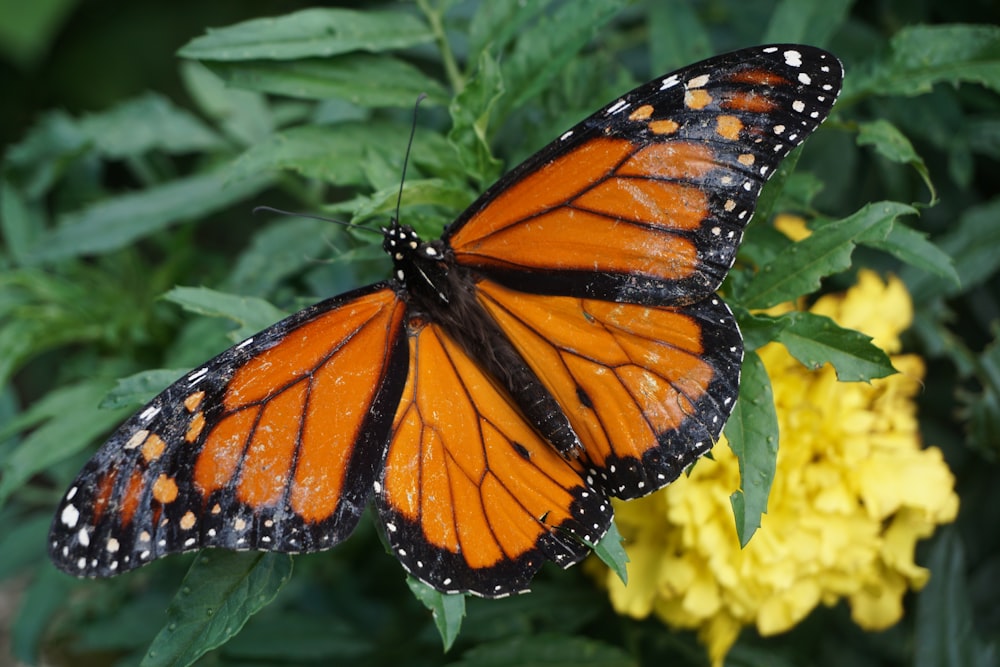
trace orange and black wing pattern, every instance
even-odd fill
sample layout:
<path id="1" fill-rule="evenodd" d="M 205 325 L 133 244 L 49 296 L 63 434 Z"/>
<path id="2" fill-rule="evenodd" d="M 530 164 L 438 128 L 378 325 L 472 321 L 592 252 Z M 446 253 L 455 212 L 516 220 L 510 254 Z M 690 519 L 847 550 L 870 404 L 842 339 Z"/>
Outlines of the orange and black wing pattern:
<path id="1" fill-rule="evenodd" d="M 395 219 L 383 231 L 383 248 L 393 261 L 393 278 L 308 307 L 223 353 L 173 384 L 113 433 L 64 494 L 52 523 L 49 553 L 58 567 L 77 576 L 112 576 L 165 555 L 207 547 L 304 552 L 329 548 L 348 537 L 372 496 L 389 545 L 407 571 L 439 590 L 498 597 L 525 590 L 545 560 L 569 567 L 605 534 L 612 519 L 610 497 L 634 498 L 664 487 L 716 441 L 737 397 L 743 345 L 735 319 L 715 291 L 730 268 L 761 188 L 783 158 L 825 120 L 840 89 L 842 69 L 832 54 L 804 45 L 754 47 L 697 63 L 638 88 L 589 117 L 501 179 L 435 240 L 427 243 Z"/>
<path id="2" fill-rule="evenodd" d="M 409 326 L 410 368 L 394 421 L 387 457 L 377 489 L 379 511 L 391 549 L 410 573 L 444 592 L 470 592 L 495 598 L 524 590 L 546 559 L 566 567 L 578 562 L 607 531 L 612 517 L 610 502 L 584 479 L 582 464 L 562 457 L 528 422 L 478 362 L 438 325 L 416 320 Z"/>
<path id="3" fill-rule="evenodd" d="M 456 262 L 496 281 L 522 291 L 644 303 L 691 303 L 715 291 L 733 264 L 742 233 L 754 211 L 760 190 L 786 155 L 805 140 L 827 116 L 841 88 L 842 66 L 834 56 L 819 49 L 794 44 L 747 49 L 704 61 L 646 83 L 592 115 L 498 181 L 446 230 L 444 237 L 454 251 Z"/>
<path id="4" fill-rule="evenodd" d="M 50 555 L 58 567 L 76 576 L 108 576 L 137 567 L 163 555 L 209 547 L 300 552 L 326 549 L 345 539 L 356 525 L 377 478 L 394 411 L 406 376 L 405 305 L 385 283 L 320 303 L 299 312 L 239 344 L 178 380 L 120 427 L 84 468 L 65 495 L 50 534 Z"/>

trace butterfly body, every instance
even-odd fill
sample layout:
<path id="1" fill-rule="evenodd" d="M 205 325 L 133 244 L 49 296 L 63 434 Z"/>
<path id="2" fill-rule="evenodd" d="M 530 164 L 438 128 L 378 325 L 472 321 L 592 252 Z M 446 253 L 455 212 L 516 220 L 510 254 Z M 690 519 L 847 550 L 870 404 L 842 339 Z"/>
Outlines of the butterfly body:
<path id="1" fill-rule="evenodd" d="M 743 348 L 731 311 L 715 293 L 730 267 L 761 187 L 783 157 L 823 121 L 840 89 L 841 66 L 829 53 L 809 47 L 777 44 L 719 56 L 647 83 L 595 113 L 499 180 L 432 242 L 394 220 L 383 232 L 383 247 L 394 263 L 391 279 L 320 302 L 244 341 L 178 380 L 120 427 L 81 472 L 64 496 L 51 527 L 50 556 L 61 569 L 80 576 L 111 576 L 164 555 L 206 547 L 304 552 L 331 548 L 349 535 L 372 498 L 389 545 L 406 570 L 439 590 L 497 597 L 524 590 L 545 559 L 567 567 L 583 558 L 611 525 L 610 497 L 636 498 L 664 486 L 713 446 L 736 399 Z"/>

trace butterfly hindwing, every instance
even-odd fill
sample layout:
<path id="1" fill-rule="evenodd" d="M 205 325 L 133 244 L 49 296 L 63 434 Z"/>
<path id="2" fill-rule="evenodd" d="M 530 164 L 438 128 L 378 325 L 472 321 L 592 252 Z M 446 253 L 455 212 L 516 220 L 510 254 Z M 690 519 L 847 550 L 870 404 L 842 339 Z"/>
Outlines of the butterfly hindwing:
<path id="1" fill-rule="evenodd" d="M 61 568 L 81 576 L 105 576 L 137 567 L 163 555 L 211 546 L 293 552 L 327 549 L 350 535 L 366 503 L 379 468 L 391 420 L 405 377 L 404 306 L 392 289 L 382 283 L 317 304 L 282 321 L 234 347 L 177 381 L 119 428 L 82 471 L 64 497 L 52 527 L 50 555 Z"/>
<path id="2" fill-rule="evenodd" d="M 408 571 L 439 590 L 497 597 L 523 591 L 546 559 L 566 567 L 581 560 L 590 550 L 580 539 L 595 543 L 603 536 L 611 522 L 610 502 L 583 480 L 581 465 L 561 457 L 549 443 L 543 440 L 479 365 L 436 325 L 417 322 L 410 328 L 410 372 L 394 422 L 393 433 L 378 490 L 378 507 L 391 548 Z"/>
<path id="3" fill-rule="evenodd" d="M 744 228 L 752 216 L 761 187 L 773 175 L 780 161 L 826 118 L 839 92 L 843 67 L 826 51 L 805 46 L 780 45 L 749 49 L 706 60 L 643 85 L 589 117 L 497 182 L 448 228 L 444 236 L 454 250 L 457 262 L 508 286 L 524 291 L 643 303 L 692 303 L 717 290 L 733 262 Z"/>
<path id="4" fill-rule="evenodd" d="M 522 293 L 485 280 L 477 284 L 481 302 L 565 412 L 586 450 L 581 458 L 594 485 L 613 496 L 629 499 L 645 495 L 670 483 L 689 465 L 710 449 L 718 437 L 737 396 L 743 347 L 733 316 L 718 296 L 683 306 L 652 306 L 568 297 L 552 297 Z"/>

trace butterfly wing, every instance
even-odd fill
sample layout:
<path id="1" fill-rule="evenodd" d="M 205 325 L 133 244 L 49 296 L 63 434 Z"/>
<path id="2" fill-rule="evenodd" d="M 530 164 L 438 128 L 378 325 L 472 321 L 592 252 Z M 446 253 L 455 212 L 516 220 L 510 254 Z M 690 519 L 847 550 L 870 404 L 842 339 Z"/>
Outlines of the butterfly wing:
<path id="1" fill-rule="evenodd" d="M 732 409 L 738 390 L 743 344 L 730 310 L 717 296 L 682 306 L 657 306 L 568 297 L 543 296 L 519 292 L 484 279 L 478 285 L 480 300 L 542 383 L 559 403 L 586 448 L 580 460 L 586 467 L 589 482 L 611 495 L 628 499 L 645 495 L 673 481 L 684 469 L 711 448 Z"/>
<path id="2" fill-rule="evenodd" d="M 378 506 L 390 546 L 407 570 L 439 590 L 498 597 L 524 590 L 545 559 L 567 567 L 583 558 L 590 550 L 582 541 L 597 542 L 610 525 L 612 511 L 605 495 L 597 492 L 584 480 L 580 464 L 561 457 L 533 428 L 477 363 L 436 323 L 415 322 L 409 334 L 410 370 L 393 425 L 391 442 L 378 488 Z"/>
<path id="3" fill-rule="evenodd" d="M 716 290 L 731 267 L 743 232 L 754 210 L 761 187 L 775 171 L 779 162 L 826 118 L 840 90 L 843 69 L 837 59 L 825 51 L 805 46 L 780 45 L 751 48 L 707 60 L 643 85 L 589 117 L 500 180 L 451 225 L 445 235 L 458 263 L 501 283 L 523 291 L 655 304 L 696 302 Z"/>
<path id="4" fill-rule="evenodd" d="M 76 576 L 108 576 L 135 568 L 163 555 L 207 547 L 295 552 L 328 549 L 353 531 L 376 480 L 391 422 L 406 374 L 405 306 L 388 284 L 382 283 L 322 302 L 289 317 L 227 351 L 174 383 L 120 427 L 83 469 L 62 500 L 50 530 L 50 554 L 58 567 Z"/>

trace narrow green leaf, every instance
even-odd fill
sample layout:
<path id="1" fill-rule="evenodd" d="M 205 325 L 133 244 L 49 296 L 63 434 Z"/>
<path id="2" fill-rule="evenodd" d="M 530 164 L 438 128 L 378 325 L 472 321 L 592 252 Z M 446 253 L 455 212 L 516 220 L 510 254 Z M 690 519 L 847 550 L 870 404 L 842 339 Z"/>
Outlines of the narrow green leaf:
<path id="1" fill-rule="evenodd" d="M 562 667 L 630 667 L 638 664 L 635 658 L 620 647 L 585 638 L 542 634 L 531 636 L 508 637 L 494 642 L 482 643 L 464 652 L 460 660 L 452 663 L 452 667 L 523 667 L 527 666 Z"/>
<path id="2" fill-rule="evenodd" d="M 827 43 L 835 30 L 842 25 L 853 3 L 849 0 L 782 0 L 773 13 L 762 43 L 801 43 L 821 46 Z"/>
<path id="3" fill-rule="evenodd" d="M 0 227 L 5 248 L 11 259 L 18 264 L 30 263 L 30 250 L 45 227 L 43 213 L 39 207 L 30 205 L 23 193 L 6 178 L 0 181 Z"/>
<path id="4" fill-rule="evenodd" d="M 860 237 L 874 227 L 881 227 L 883 236 L 887 235 L 896 217 L 917 213 L 912 207 L 896 202 L 879 202 L 867 205 L 852 216 L 824 225 L 807 238 L 791 246 L 777 255 L 773 261 L 762 267 L 747 286 L 742 306 L 752 309 L 766 308 L 789 301 L 818 289 L 822 278 L 849 268 L 853 251 Z"/>
<path id="5" fill-rule="evenodd" d="M 507 44 L 550 4 L 548 0 L 496 0 L 479 4 L 468 28 L 469 38 L 469 59 L 475 63 L 488 47 L 492 54 L 503 53 Z"/>
<path id="6" fill-rule="evenodd" d="M 462 91 L 456 95 L 449 106 L 452 127 L 448 134 L 448 141 L 454 146 L 460 163 L 471 177 L 475 178 L 482 187 L 496 179 L 500 171 L 500 162 L 493 157 L 489 140 L 489 131 L 496 120 L 493 116 L 495 107 L 503 97 L 505 90 L 505 82 L 500 67 L 488 52 L 483 52 L 479 59 L 477 69 Z"/>
<path id="7" fill-rule="evenodd" d="M 52 617 L 58 612 L 66 608 L 68 598 L 78 584 L 76 580 L 58 571 L 45 560 L 23 595 L 10 628 L 10 653 L 20 663 L 26 665 L 40 665 L 38 651 L 42 644 L 42 639 L 51 622 Z"/>
<path id="8" fill-rule="evenodd" d="M 45 546 L 52 517 L 47 513 L 19 517 L 13 522 L 11 516 L 6 515 L 2 524 L 6 527 L 0 536 L 0 552 L 4 555 L 0 561 L 0 581 L 5 581 L 25 570 L 36 567 L 45 557 Z"/>
<path id="9" fill-rule="evenodd" d="M 952 257 L 928 239 L 928 235 L 896 221 L 888 235 L 883 239 L 864 240 L 863 244 L 888 253 L 912 266 L 945 279 L 954 287 L 961 287 L 961 279 L 955 267 Z"/>
<path id="10" fill-rule="evenodd" d="M 597 545 L 592 545 L 594 554 L 618 576 L 622 583 L 627 585 L 628 579 L 627 566 L 629 559 L 623 544 L 623 538 L 613 520 L 607 532 Z"/>
<path id="11" fill-rule="evenodd" d="M 937 193 L 924 160 L 916 152 L 908 138 L 896 127 L 884 119 L 878 119 L 874 121 L 860 124 L 857 142 L 859 146 L 872 145 L 878 153 L 893 162 L 910 165 L 921 177 L 931 194 L 931 201 L 926 205 L 933 206 L 937 201 Z"/>
<path id="12" fill-rule="evenodd" d="M 51 392 L 22 417 L 22 419 L 52 412 L 57 405 L 63 408 L 57 413 L 52 415 L 26 436 L 0 464 L 0 507 L 4 504 L 10 495 L 35 475 L 85 448 L 95 439 L 109 430 L 126 416 L 125 412 L 118 410 L 97 410 L 97 399 L 107 391 L 108 383 L 101 381 L 87 381 Z"/>
<path id="13" fill-rule="evenodd" d="M 254 19 L 223 28 L 209 29 L 206 35 L 194 39 L 180 49 L 179 55 L 186 58 L 225 61 L 267 59 L 286 60 L 311 57 L 326 57 L 356 51 L 379 52 L 410 47 L 432 41 L 433 35 L 426 25 L 414 15 L 401 12 L 314 8 L 300 11 L 274 18 Z"/>
<path id="14" fill-rule="evenodd" d="M 995 250 L 1000 244 L 1000 225 L 996 224 L 1000 218 L 1000 196 L 986 203 L 966 209 L 946 233 L 936 239 L 938 247 L 951 258 L 961 286 L 951 282 L 942 281 L 930 274 L 907 267 L 900 271 L 916 303 L 922 303 L 933 298 L 952 296 L 963 290 L 968 290 L 980 284 L 1000 270 L 1000 254 Z"/>
<path id="15" fill-rule="evenodd" d="M 242 340 L 285 317 L 286 313 L 265 300 L 222 292 L 202 287 L 181 287 L 172 288 L 163 298 L 179 305 L 188 311 L 207 316 L 228 318 L 241 325 L 230 337 L 235 341 Z"/>
<path id="16" fill-rule="evenodd" d="M 445 653 L 451 648 L 458 636 L 466 610 L 465 595 L 442 593 L 413 577 L 408 575 L 406 579 L 407 584 L 414 596 L 431 612 L 436 627 L 441 637 Z"/>
<path id="17" fill-rule="evenodd" d="M 997 664 L 998 647 L 995 641 L 986 644 L 976 633 L 973 612 L 966 575 L 964 548 L 957 530 L 947 527 L 939 532 L 930 550 L 927 566 L 931 572 L 930 581 L 918 597 L 913 636 L 914 640 L 914 667 L 987 667 Z"/>
<path id="18" fill-rule="evenodd" d="M 859 332 L 841 327 L 828 317 L 807 312 L 796 311 L 782 315 L 778 318 L 788 324 L 778 332 L 777 338 L 800 363 L 811 369 L 818 369 L 826 363 L 833 364 L 838 380 L 842 382 L 865 381 L 888 376 L 897 372 L 885 352 L 871 343 L 872 338 Z"/>
<path id="19" fill-rule="evenodd" d="M 960 415 L 964 418 L 968 444 L 994 461 L 1000 454 L 1000 340 L 994 338 L 985 348 L 981 354 L 972 358 L 969 371 L 974 375 L 980 386 L 979 391 L 960 390 L 958 395 L 962 406 Z"/>
<path id="20" fill-rule="evenodd" d="M 238 89 L 227 86 L 223 80 L 200 62 L 181 62 L 180 73 L 192 98 L 204 114 L 222 128 L 226 135 L 236 140 L 240 146 L 252 146 L 270 137 L 278 125 L 263 94 L 243 89 Z"/>
<path id="21" fill-rule="evenodd" d="M 698 8 L 690 3 L 678 0 L 669 0 L 648 4 L 650 35 L 656 35 L 656 39 L 650 40 L 649 48 L 655 73 L 671 71 L 710 56 L 713 51 L 711 40 L 705 25 L 698 15 Z"/>
<path id="22" fill-rule="evenodd" d="M 153 369 L 139 372 L 124 378 L 119 379 L 115 385 L 105 396 L 99 405 L 100 409 L 109 409 L 126 408 L 135 409 L 147 403 L 172 383 L 191 369 Z"/>
<path id="23" fill-rule="evenodd" d="M 446 103 L 450 96 L 441 84 L 407 62 L 386 55 L 352 54 L 330 59 L 308 59 L 285 62 L 263 60 L 232 62 L 208 62 L 207 67 L 232 87 L 306 99 L 318 99 L 340 98 L 362 107 L 393 107 L 410 108 L 422 92 L 428 96 L 428 104 L 438 105 Z"/>
<path id="24" fill-rule="evenodd" d="M 1000 91 L 1000 27 L 993 25 L 952 24 L 948 25 L 918 25 L 902 28 L 891 38 L 891 58 L 874 68 L 866 75 L 862 73 L 845 79 L 844 102 L 863 95 L 898 95 L 912 96 L 928 93 L 936 83 L 977 83 Z"/>
<path id="25" fill-rule="evenodd" d="M 272 180 L 269 174 L 246 174 L 244 178 L 238 178 L 231 165 L 219 169 L 183 178 L 136 192 L 106 199 L 62 217 L 60 225 L 34 247 L 32 257 L 37 261 L 54 261 L 77 256 L 102 253 L 117 249 L 183 220 L 202 217 L 251 196 L 267 187 Z"/>
<path id="26" fill-rule="evenodd" d="M 742 368 L 739 397 L 724 430 L 730 448 L 738 458 L 741 477 L 741 489 L 733 493 L 730 499 L 733 508 L 737 532 L 742 547 L 746 545 L 760 524 L 760 516 L 766 512 L 769 493 L 775 472 L 778 443 L 778 423 L 770 381 L 763 363 L 755 351 L 747 351 Z"/>
<path id="27" fill-rule="evenodd" d="M 175 154 L 213 150 L 224 146 L 223 140 L 204 123 L 191 113 L 175 106 L 167 98 L 155 93 L 148 93 L 122 103 L 104 112 L 85 115 L 80 121 L 79 126 L 89 137 L 100 152 L 114 160 L 139 155 L 154 150 Z"/>
<path id="28" fill-rule="evenodd" d="M 198 555 L 167 611 L 167 623 L 153 641 L 141 663 L 142 667 L 182 667 L 192 664 L 205 653 L 221 645 L 240 631 L 250 617 L 272 601 L 291 576 L 292 558 L 289 554 L 206 550 Z"/>
<path id="29" fill-rule="evenodd" d="M 578 0 L 560 6 L 550 15 L 535 22 L 520 37 L 510 57 L 502 61 L 503 79 L 512 95 L 502 101 L 504 110 L 500 117 L 505 117 L 508 109 L 517 108 L 549 87 L 552 80 L 563 68 L 565 64 L 579 53 L 621 9 L 619 0 Z"/>

